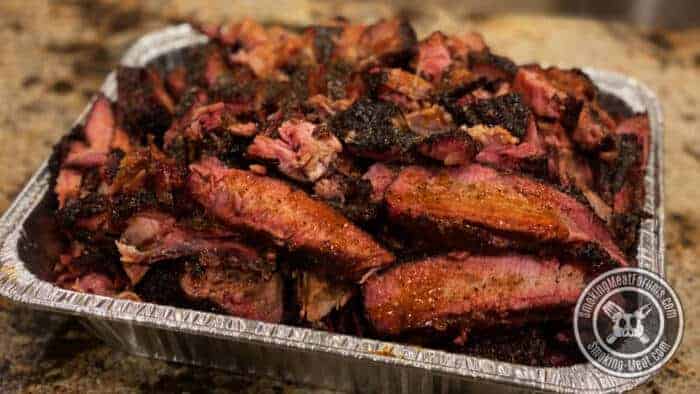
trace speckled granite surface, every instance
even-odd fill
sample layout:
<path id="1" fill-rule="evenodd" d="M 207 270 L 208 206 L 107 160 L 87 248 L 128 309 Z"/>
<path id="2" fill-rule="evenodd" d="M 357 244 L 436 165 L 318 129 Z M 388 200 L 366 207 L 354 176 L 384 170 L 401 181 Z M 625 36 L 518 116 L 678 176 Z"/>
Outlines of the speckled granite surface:
<path id="1" fill-rule="evenodd" d="M 700 393 L 700 291 L 699 266 L 700 238 L 700 106 L 700 29 L 677 32 L 647 32 L 621 25 L 582 20 L 521 16 L 472 15 L 455 1 L 440 1 L 428 7 L 423 0 L 392 5 L 363 2 L 326 2 L 257 0 L 253 1 L 210 1 L 205 9 L 195 0 L 117 1 L 80 1 L 4 0 L 0 2 L 0 184 L 0 212 L 6 208 L 27 179 L 47 155 L 52 144 L 66 131 L 125 47 L 142 33 L 193 17 L 211 20 L 249 15 L 262 20 L 290 23 L 305 23 L 338 14 L 360 21 L 398 13 L 412 19 L 420 35 L 438 28 L 446 31 L 475 30 L 482 32 L 494 50 L 511 56 L 518 62 L 536 61 L 550 64 L 594 66 L 626 73 L 648 84 L 661 98 L 667 122 L 665 145 L 666 158 L 667 274 L 685 305 L 687 320 L 684 342 L 675 359 L 657 376 L 637 392 Z M 211 392 L 319 392 L 311 388 L 283 386 L 273 382 L 233 376 L 226 372 L 189 367 L 130 356 L 103 345 L 72 319 L 22 309 L 0 301 L 0 392 Z"/>

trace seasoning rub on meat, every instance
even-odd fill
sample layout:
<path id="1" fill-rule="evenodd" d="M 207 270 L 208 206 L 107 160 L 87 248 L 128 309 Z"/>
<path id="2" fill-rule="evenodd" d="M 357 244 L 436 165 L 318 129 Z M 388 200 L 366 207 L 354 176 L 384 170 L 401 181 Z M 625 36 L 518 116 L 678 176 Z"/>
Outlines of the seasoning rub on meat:
<path id="1" fill-rule="evenodd" d="M 117 101 L 98 94 L 85 121 L 57 143 L 50 161 L 55 219 L 64 245 L 54 267 L 57 283 L 67 289 L 218 312 L 262 321 L 299 325 L 360 336 L 379 337 L 493 356 L 506 331 L 520 343 L 537 336 L 539 347 L 559 342 L 557 328 L 567 324 L 575 300 L 590 276 L 613 267 L 633 265 L 639 225 L 644 218 L 644 170 L 649 162 L 650 133 L 648 116 L 631 111 L 620 99 L 600 90 L 581 70 L 518 64 L 490 49 L 479 34 L 434 32 L 421 40 L 407 21 L 393 18 L 359 25 L 338 17 L 303 29 L 263 25 L 249 18 L 217 25 L 196 24 L 209 42 L 180 50 L 181 62 L 116 69 Z M 543 348 L 513 354 L 509 360 L 541 365 L 576 363 L 576 347 L 562 353 Z M 565 354 L 574 356 L 538 357 L 534 354 Z"/>

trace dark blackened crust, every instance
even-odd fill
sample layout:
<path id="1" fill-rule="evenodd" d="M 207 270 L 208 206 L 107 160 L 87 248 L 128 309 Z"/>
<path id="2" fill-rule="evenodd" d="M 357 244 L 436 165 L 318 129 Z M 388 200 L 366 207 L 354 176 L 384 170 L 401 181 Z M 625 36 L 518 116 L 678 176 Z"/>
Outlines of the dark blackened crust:
<path id="1" fill-rule="evenodd" d="M 574 342 L 570 319 L 572 311 L 569 307 L 556 310 L 538 311 L 543 318 L 541 323 L 516 326 L 481 329 L 477 328 L 468 332 L 465 337 L 466 344 L 457 344 L 454 340 L 464 335 L 455 329 L 444 332 L 429 329 L 406 333 L 398 337 L 385 338 L 391 340 L 410 343 L 417 346 L 434 348 L 452 352 L 506 362 L 527 365 L 545 367 L 563 367 L 581 363 L 585 361 L 584 357 L 580 354 Z"/>
<path id="2" fill-rule="evenodd" d="M 155 86 L 149 73 L 153 72 L 143 68 L 138 68 L 121 66 L 117 70 L 118 98 L 117 107 L 121 122 L 127 131 L 138 138 L 143 138 L 147 132 L 161 136 L 171 124 L 172 116 L 170 111 L 157 95 Z"/>
<path id="3" fill-rule="evenodd" d="M 623 100 L 617 96 L 611 93 L 601 91 L 596 95 L 599 105 L 606 111 L 618 121 L 622 119 L 628 118 L 634 116 L 634 110 Z"/>
<path id="4" fill-rule="evenodd" d="M 333 100 L 337 100 L 347 98 L 348 93 L 347 88 L 351 81 L 352 76 L 352 64 L 340 60 L 332 60 L 326 64 L 325 85 L 326 95 Z"/>
<path id="5" fill-rule="evenodd" d="M 636 248 L 638 241 L 639 227 L 643 219 L 647 218 L 648 214 L 644 212 L 644 174 L 645 148 L 637 135 L 631 134 L 617 134 L 615 138 L 614 152 L 616 152 L 616 157 L 611 161 L 601 160 L 596 168 L 598 185 L 601 196 L 608 201 L 613 208 L 613 213 L 609 222 L 610 227 L 622 249 L 630 256 L 636 255 Z"/>
<path id="6" fill-rule="evenodd" d="M 579 245 L 574 245 L 570 248 L 559 251 L 550 249 L 550 253 L 554 252 L 566 256 L 584 261 L 590 262 L 589 268 L 590 272 L 600 273 L 619 267 L 619 262 L 615 261 L 601 246 L 593 242 L 585 242 Z"/>
<path id="7" fill-rule="evenodd" d="M 237 167 L 244 168 L 249 165 L 248 160 L 245 154 L 248 147 L 252 139 L 244 137 L 238 136 L 231 133 L 224 132 L 206 136 L 202 145 L 202 150 L 200 155 L 216 157 L 231 167 Z"/>
<path id="8" fill-rule="evenodd" d="M 399 25 L 399 35 L 402 44 L 400 48 L 405 49 L 413 47 L 417 42 L 417 36 L 415 31 L 412 26 L 408 20 L 402 19 Z"/>
<path id="9" fill-rule="evenodd" d="M 489 79 L 501 79 L 510 81 L 514 78 L 518 68 L 516 64 L 507 57 L 496 55 L 490 52 L 491 51 L 487 49 L 480 52 L 469 52 L 469 64 L 472 69 L 477 69 L 488 70 Z"/>
<path id="10" fill-rule="evenodd" d="M 639 230 L 642 220 L 650 217 L 651 216 L 642 211 L 634 211 L 636 212 L 622 213 L 614 213 L 612 216 L 610 225 L 613 232 L 616 235 L 618 242 L 626 253 L 633 259 L 636 254 Z"/>
<path id="11" fill-rule="evenodd" d="M 96 193 L 92 193 L 86 196 L 69 202 L 62 208 L 58 210 L 56 214 L 60 227 L 67 229 L 73 228 L 78 220 L 90 218 L 96 215 L 104 213 L 109 209 L 109 202 L 105 197 Z"/>
<path id="12" fill-rule="evenodd" d="M 377 159 L 385 158 L 390 159 L 400 157 L 412 149 L 415 144 L 419 141 L 419 137 L 408 129 L 400 109 L 394 103 L 363 99 L 353 104 L 349 109 L 338 114 L 329 123 L 330 130 L 355 153 Z"/>
<path id="13" fill-rule="evenodd" d="M 465 105 L 456 114 L 457 120 L 471 126 L 482 124 L 493 126 L 497 125 L 503 127 L 519 138 L 524 138 L 528 124 L 528 120 L 531 115 L 531 111 L 523 103 L 519 94 L 515 93 L 510 93 L 505 95 L 485 100 L 480 100 L 471 105 Z"/>
<path id="14" fill-rule="evenodd" d="M 543 156 L 532 156 L 519 161 L 511 166 L 511 168 L 516 169 L 521 172 L 539 181 L 548 181 L 547 157 Z M 561 190 L 560 188 L 557 189 Z"/>
<path id="15" fill-rule="evenodd" d="M 144 301 L 210 312 L 219 313 L 226 313 L 222 309 L 212 302 L 205 300 L 192 300 L 185 293 L 180 286 L 180 276 L 184 271 L 184 267 L 188 262 L 188 257 L 183 259 L 171 260 L 158 263 L 153 265 L 136 286 L 134 290 Z"/>
<path id="16" fill-rule="evenodd" d="M 113 199 L 110 208 L 110 215 L 113 220 L 118 223 L 124 222 L 138 212 L 156 207 L 158 204 L 157 197 L 153 191 L 145 190 L 140 190 L 135 192 L 120 194 Z"/>
<path id="17" fill-rule="evenodd" d="M 185 78 L 188 86 L 192 86 L 207 87 L 210 83 L 207 73 L 207 68 L 208 62 L 217 61 L 223 69 L 226 62 L 224 49 L 216 43 L 211 42 L 201 45 L 183 49 L 182 55 L 184 60 Z"/>
<path id="18" fill-rule="evenodd" d="M 571 131 L 575 129 L 578 123 L 579 116 L 581 111 L 583 107 L 583 101 L 578 100 L 571 96 L 567 96 L 564 100 L 563 105 L 564 108 L 562 112 L 560 121 L 562 125 L 566 130 Z"/>
<path id="19" fill-rule="evenodd" d="M 388 78 L 387 74 L 379 70 L 372 70 L 362 74 L 362 77 L 365 88 L 365 94 L 368 98 L 372 99 L 376 99 L 383 85 L 387 82 Z"/>
<path id="20" fill-rule="evenodd" d="M 373 190 L 370 181 L 360 178 L 360 175 L 336 173 L 319 183 L 323 184 L 328 183 L 337 191 L 335 195 L 325 196 L 320 196 L 331 206 L 342 213 L 346 217 L 355 223 L 366 224 L 375 220 L 379 215 L 382 208 L 380 204 L 370 200 Z"/>
<path id="21" fill-rule="evenodd" d="M 75 259 L 72 267 L 78 269 L 81 273 L 98 272 L 105 274 L 125 284 L 128 279 L 125 274 L 119 261 L 119 254 L 114 244 L 106 239 L 96 239 L 89 245 L 87 245 L 81 256 Z"/>
<path id="22" fill-rule="evenodd" d="M 467 354 L 501 361 L 536 366 L 563 367 L 585 362 L 584 358 L 573 345 L 573 333 L 571 333 L 570 322 L 560 322 L 552 321 L 547 323 L 503 330 L 494 335 L 493 330 L 477 331 L 468 336 L 468 344 L 459 350 Z M 568 318 L 567 314 L 572 312 L 569 310 L 558 313 L 563 318 Z"/>
<path id="23" fill-rule="evenodd" d="M 108 184 L 111 184 L 118 173 L 120 165 L 121 160 L 125 157 L 125 153 L 120 149 L 113 149 L 108 155 L 103 169 L 105 180 Z"/>
<path id="24" fill-rule="evenodd" d="M 599 180 L 600 184 L 599 188 L 603 191 L 602 196 L 612 202 L 615 194 L 621 190 L 627 179 L 628 173 L 639 160 L 641 155 L 641 148 L 638 144 L 635 135 L 622 135 L 617 139 L 618 155 L 615 161 L 611 163 L 600 162 L 600 176 Z"/>
<path id="25" fill-rule="evenodd" d="M 267 87 L 262 83 L 255 80 L 252 71 L 244 67 L 239 67 L 231 71 L 231 75 L 226 75 L 220 78 L 218 83 L 208 89 L 208 93 L 211 101 L 216 102 L 221 101 L 229 103 L 246 104 L 252 107 L 257 104 L 257 96 L 262 88 L 272 89 Z M 272 85 L 271 81 L 269 84 Z"/>
<path id="26" fill-rule="evenodd" d="M 68 134 L 63 136 L 53 147 L 51 155 L 48 162 L 48 168 L 51 176 L 50 183 L 52 189 L 55 185 L 55 182 L 62 164 L 66 157 L 69 151 L 71 143 L 85 140 L 84 133 L 84 129 L 82 125 L 75 125 Z"/>
<path id="27" fill-rule="evenodd" d="M 342 27 L 328 26 L 316 26 L 311 29 L 313 33 L 313 47 L 315 58 L 318 63 L 325 63 L 329 61 L 335 49 L 335 42 L 342 31 Z"/>

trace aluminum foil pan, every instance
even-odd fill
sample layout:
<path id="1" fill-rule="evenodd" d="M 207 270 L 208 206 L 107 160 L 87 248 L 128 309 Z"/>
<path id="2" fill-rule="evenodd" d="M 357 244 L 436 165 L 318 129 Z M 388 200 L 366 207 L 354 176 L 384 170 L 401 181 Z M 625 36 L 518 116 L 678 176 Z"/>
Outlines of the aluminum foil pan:
<path id="1" fill-rule="evenodd" d="M 400 344 L 367 339 L 166 306 L 79 293 L 59 288 L 50 282 L 51 232 L 46 223 L 49 175 L 45 162 L 30 180 L 0 221 L 0 296 L 30 307 L 78 316 L 102 339 L 125 351 L 144 356 L 167 360 L 222 368 L 239 373 L 348 391 L 397 392 L 449 392 L 470 389 L 500 392 L 507 388 L 516 390 L 529 389 L 563 392 L 616 392 L 632 388 L 646 379 L 618 379 L 600 372 L 587 363 L 564 368 L 544 368 L 525 366 Z M 645 180 L 647 192 L 645 206 L 651 217 L 642 223 L 638 258 L 640 266 L 663 275 L 664 260 L 662 156 L 663 122 L 659 101 L 648 88 L 625 76 L 593 69 L 585 69 L 601 89 L 621 96 L 635 111 L 649 111 L 652 129 L 652 147 Z M 176 49 L 203 43 L 208 40 L 187 25 L 179 25 L 146 35 L 128 50 L 121 64 L 139 66 L 155 60 L 162 67 L 168 68 L 177 63 Z M 101 89 L 112 100 L 116 97 L 116 77 L 111 72 Z M 78 121 L 84 121 L 87 108 Z"/>

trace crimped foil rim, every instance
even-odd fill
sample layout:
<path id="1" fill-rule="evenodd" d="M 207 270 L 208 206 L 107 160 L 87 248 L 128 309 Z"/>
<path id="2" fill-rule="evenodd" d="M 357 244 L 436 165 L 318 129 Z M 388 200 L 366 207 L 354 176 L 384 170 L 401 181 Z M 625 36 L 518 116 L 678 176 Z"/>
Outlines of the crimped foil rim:
<path id="1" fill-rule="evenodd" d="M 123 300 L 66 290 L 39 279 L 30 272 L 18 255 L 18 244 L 23 234 L 22 226 L 29 215 L 49 190 L 49 173 L 45 161 L 0 220 L 0 296 L 31 307 L 85 317 L 130 323 L 178 332 L 275 345 L 307 351 L 318 351 L 392 365 L 417 368 L 455 377 L 561 392 L 610 392 L 630 389 L 651 378 L 623 379 L 606 375 L 587 363 L 563 368 L 532 367 L 401 344 L 337 334 L 305 328 L 249 320 L 236 317 L 148 303 Z M 620 74 L 592 69 L 584 69 L 603 90 L 612 91 L 626 99 L 641 101 L 635 110 L 645 110 L 649 112 L 652 129 L 652 147 L 645 180 L 647 188 L 644 208 L 654 216 L 642 224 L 638 256 L 639 266 L 664 275 L 663 190 L 663 172 L 661 167 L 663 151 L 663 118 L 659 102 L 649 88 L 635 80 Z M 157 57 L 174 50 L 206 42 L 208 38 L 196 32 L 188 23 L 170 27 L 145 35 L 128 49 L 121 61 L 123 65 L 137 66 L 145 64 Z M 107 77 L 101 89 L 109 98 L 116 98 L 116 79 L 113 71 Z M 78 123 L 83 122 L 90 105 L 79 116 Z"/>

